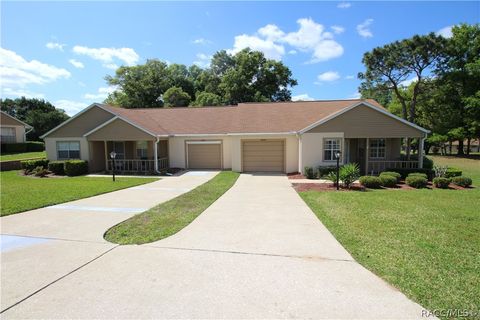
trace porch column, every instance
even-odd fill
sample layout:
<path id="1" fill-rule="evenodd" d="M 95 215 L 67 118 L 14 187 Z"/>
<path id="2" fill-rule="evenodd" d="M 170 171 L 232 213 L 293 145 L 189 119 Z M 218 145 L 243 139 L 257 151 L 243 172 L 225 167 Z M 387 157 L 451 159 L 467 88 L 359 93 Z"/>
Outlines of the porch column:
<path id="1" fill-rule="evenodd" d="M 366 146 L 365 163 L 365 174 L 368 175 L 369 173 L 369 169 L 368 171 L 369 166 L 368 162 L 369 158 L 369 138 L 366 138 Z"/>
<path id="2" fill-rule="evenodd" d="M 419 142 L 418 153 L 418 164 L 419 168 L 423 168 L 423 164 L 424 150 L 424 143 L 425 137 L 421 137 Z"/>
<path id="3" fill-rule="evenodd" d="M 158 144 L 159 140 L 157 139 L 158 140 L 154 141 L 154 168 L 155 172 L 158 172 Z"/>
<path id="4" fill-rule="evenodd" d="M 108 141 L 104 140 L 104 144 L 105 160 L 105 171 L 108 172 L 108 157 L 107 142 Z"/>

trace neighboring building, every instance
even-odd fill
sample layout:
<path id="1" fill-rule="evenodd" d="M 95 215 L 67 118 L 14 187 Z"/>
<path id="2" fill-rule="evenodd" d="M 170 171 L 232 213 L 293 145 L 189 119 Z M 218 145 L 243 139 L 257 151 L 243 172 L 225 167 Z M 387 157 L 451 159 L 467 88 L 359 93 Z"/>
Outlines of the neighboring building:
<path id="1" fill-rule="evenodd" d="M 400 157 L 401 138 L 419 138 L 421 145 L 429 131 L 389 113 L 374 100 L 336 100 L 327 101 L 260 103 L 244 103 L 237 106 L 184 108 L 142 109 L 127 109 L 98 104 L 93 104 L 44 135 L 48 159 L 53 160 L 76 158 L 88 160 L 91 172 L 108 171 L 112 169 L 112 162 L 109 155 L 112 150 L 117 153 L 116 170 L 126 172 L 152 172 L 171 167 L 195 169 L 230 169 L 240 172 L 303 172 L 304 166 L 330 166 L 336 164 L 335 153 L 341 152 L 340 163 L 357 162 L 363 172 L 378 172 L 387 168 L 414 168 L 422 166 L 422 155 L 416 161 L 402 161 Z"/>
<path id="2" fill-rule="evenodd" d="M 21 143 L 26 142 L 26 134 L 33 129 L 31 126 L 0 110 L 0 131 L 1 129 L 0 142 L 1 144 L 12 143 Z"/>
<path id="3" fill-rule="evenodd" d="M 450 153 L 454 153 L 455 154 L 458 152 L 459 142 L 458 140 L 443 144 L 445 149 L 446 150 Z M 471 139 L 470 144 L 470 148 L 469 152 L 480 152 L 480 139 Z M 468 140 L 466 138 L 463 143 L 464 153 L 467 153 L 468 144 Z"/>

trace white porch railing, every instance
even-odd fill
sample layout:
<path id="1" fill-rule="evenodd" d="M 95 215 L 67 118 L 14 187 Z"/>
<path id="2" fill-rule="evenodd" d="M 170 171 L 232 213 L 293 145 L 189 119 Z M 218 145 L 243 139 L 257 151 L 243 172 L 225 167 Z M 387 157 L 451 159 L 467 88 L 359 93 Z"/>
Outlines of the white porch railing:
<path id="1" fill-rule="evenodd" d="M 150 159 L 146 160 L 138 159 L 115 159 L 115 171 L 119 173 L 155 173 L 155 166 L 154 161 L 156 160 Z M 158 170 L 168 169 L 168 158 L 158 158 Z M 107 160 L 107 171 L 111 172 L 113 167 L 113 160 Z"/>
<path id="2" fill-rule="evenodd" d="M 368 163 L 368 172 L 378 173 L 386 170 L 387 169 L 414 169 L 419 168 L 419 164 L 417 160 L 401 161 L 403 160 L 369 160 Z"/>

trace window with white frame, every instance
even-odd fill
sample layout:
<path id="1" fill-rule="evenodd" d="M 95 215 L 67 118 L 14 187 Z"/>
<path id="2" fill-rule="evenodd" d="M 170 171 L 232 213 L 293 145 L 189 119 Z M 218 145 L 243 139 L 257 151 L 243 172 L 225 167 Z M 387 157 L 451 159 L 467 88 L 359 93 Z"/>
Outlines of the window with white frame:
<path id="1" fill-rule="evenodd" d="M 148 156 L 148 145 L 147 141 L 137 141 L 136 144 L 136 152 L 137 158 L 142 159 L 146 159 Z"/>
<path id="2" fill-rule="evenodd" d="M 76 159 L 80 159 L 80 142 L 76 141 L 58 141 L 57 144 L 57 156 L 58 160 Z"/>
<path id="3" fill-rule="evenodd" d="M 384 159 L 386 154 L 385 149 L 385 139 L 370 139 L 370 147 L 369 145 L 370 153 L 370 158 L 375 159 Z"/>
<path id="4" fill-rule="evenodd" d="M 341 151 L 341 139 L 339 138 L 327 138 L 325 139 L 324 140 L 324 161 L 333 161 L 337 160 L 335 154 L 340 151 Z"/>
<path id="5" fill-rule="evenodd" d="M 2 143 L 15 143 L 16 141 L 16 132 L 15 128 L 11 127 L 1 127 L 1 139 Z"/>

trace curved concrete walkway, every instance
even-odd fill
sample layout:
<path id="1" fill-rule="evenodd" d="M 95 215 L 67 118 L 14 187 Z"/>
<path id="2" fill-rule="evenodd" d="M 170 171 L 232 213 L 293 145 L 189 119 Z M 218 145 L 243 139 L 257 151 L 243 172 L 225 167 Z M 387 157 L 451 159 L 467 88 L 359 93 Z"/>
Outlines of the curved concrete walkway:
<path id="1" fill-rule="evenodd" d="M 285 176 L 242 174 L 236 184 L 192 223 L 174 236 L 149 244 L 138 246 L 117 246 L 75 271 L 45 288 L 3 314 L 7 318 L 231 318 L 267 318 L 404 319 L 421 318 L 422 308 L 354 261 L 351 257 L 320 222 L 293 189 Z"/>

